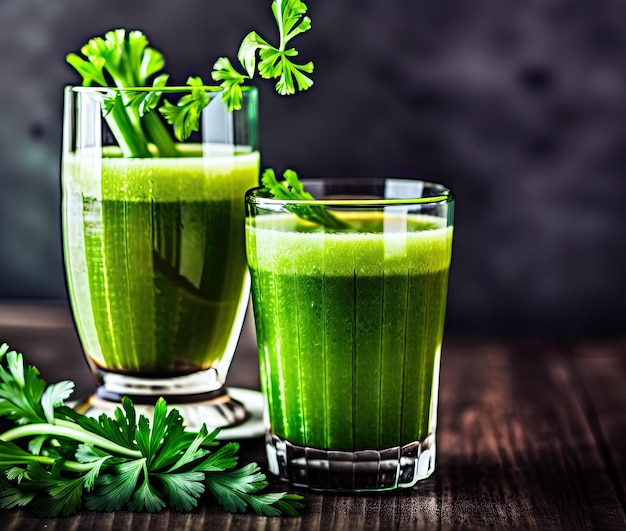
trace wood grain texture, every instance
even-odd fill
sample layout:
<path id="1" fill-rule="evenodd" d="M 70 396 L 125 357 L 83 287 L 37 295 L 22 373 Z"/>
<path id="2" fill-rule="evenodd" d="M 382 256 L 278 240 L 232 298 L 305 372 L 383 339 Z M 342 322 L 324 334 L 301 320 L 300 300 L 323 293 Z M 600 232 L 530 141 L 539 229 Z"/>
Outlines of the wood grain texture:
<path id="1" fill-rule="evenodd" d="M 437 469 L 434 476 L 413 490 L 360 496 L 305 492 L 306 507 L 298 518 L 265 518 L 252 515 L 229 515 L 208 501 L 190 514 L 165 512 L 154 515 L 119 512 L 109 514 L 85 512 L 70 518 L 38 519 L 21 510 L 0 512 L 0 530 L 108 530 L 125 529 L 150 531 L 212 529 L 235 530 L 321 530 L 502 529 L 626 529 L 624 494 L 626 483 L 626 386 L 626 341 L 557 343 L 548 341 L 513 341 L 457 338 L 448 340 L 444 346 L 440 391 Z M 62 376 L 69 368 L 57 360 L 75 356 L 73 363 L 81 363 L 80 352 L 70 324 L 59 316 L 56 326 L 38 326 L 35 318 L 28 327 L 3 322 L 0 306 L 0 340 L 16 339 L 27 356 L 32 354 L 47 376 Z M 241 442 L 241 463 L 254 460 L 266 467 L 262 438 Z M 239 352 L 239 380 L 255 385 L 254 353 L 248 349 Z M 286 485 L 270 479 L 272 489 L 287 489 Z"/>
<path id="2" fill-rule="evenodd" d="M 607 464 L 607 470 L 615 484 L 621 500 L 622 506 L 626 512 L 626 339 L 613 339 L 612 340 L 579 342 L 572 346 L 572 352 L 581 388 L 586 395 L 585 414 L 590 421 L 596 437 L 598 448 L 602 453 Z"/>
<path id="3" fill-rule="evenodd" d="M 544 342 L 479 342 L 462 342 L 448 349 L 448 361 L 442 372 L 442 394 L 440 408 L 439 480 L 443 511 L 441 519 L 443 525 L 483 528 L 489 526 L 546 529 L 620 528 L 625 525 L 624 510 L 585 414 L 584 401 L 572 369 L 573 360 L 566 357 L 558 346 Z"/>

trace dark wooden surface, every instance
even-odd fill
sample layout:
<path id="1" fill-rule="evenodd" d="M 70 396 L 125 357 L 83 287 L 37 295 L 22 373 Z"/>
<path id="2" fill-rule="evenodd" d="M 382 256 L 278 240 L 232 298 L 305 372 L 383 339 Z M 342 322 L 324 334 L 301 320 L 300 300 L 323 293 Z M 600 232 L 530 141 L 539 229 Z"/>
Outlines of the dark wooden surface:
<path id="1" fill-rule="evenodd" d="M 256 530 L 360 529 L 365 530 L 413 529 L 626 529 L 626 339 L 619 338 L 573 341 L 514 340 L 447 338 L 443 350 L 440 392 L 437 469 L 434 476 L 413 490 L 379 495 L 358 496 L 303 492 L 307 506 L 299 518 L 263 518 L 252 515 L 231 515 L 207 502 L 190 514 L 167 512 L 157 514 L 103 513 L 84 512 L 71 518 L 39 519 L 22 510 L 0 512 L 0 527 L 3 531 L 36 529 L 59 530 L 167 530 L 223 529 Z M 50 381 L 67 378 L 78 380 L 80 392 L 90 392 L 92 385 L 67 308 L 62 304 L 37 305 L 0 303 L 0 340 L 23 352 Z M 251 325 L 248 321 L 230 375 L 230 384 L 258 389 L 258 376 Z M 265 467 L 262 438 L 242 442 L 241 461 L 255 460 Z M 274 489 L 286 489 L 286 485 L 272 481 Z"/>

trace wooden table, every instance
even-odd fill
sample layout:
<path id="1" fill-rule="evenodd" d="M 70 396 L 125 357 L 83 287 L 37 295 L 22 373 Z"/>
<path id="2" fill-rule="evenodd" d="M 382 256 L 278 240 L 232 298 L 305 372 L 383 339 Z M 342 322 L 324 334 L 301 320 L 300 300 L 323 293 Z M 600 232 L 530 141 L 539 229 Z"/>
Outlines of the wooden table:
<path id="1" fill-rule="evenodd" d="M 92 529 L 96 530 L 141 529 L 153 531 L 171 529 L 269 530 L 352 529 L 356 530 L 528 528 L 543 529 L 626 529 L 626 338 L 569 341 L 480 339 L 447 337 L 442 361 L 439 416 L 437 469 L 434 476 L 410 491 L 360 496 L 304 492 L 307 507 L 298 518 L 264 518 L 246 514 L 231 515 L 208 503 L 187 515 L 169 511 L 157 514 L 105 513 L 84 512 L 71 518 L 37 519 L 22 509 L 0 512 L 0 527 L 3 531 L 36 529 L 59 530 Z M 66 304 L 16 304 L 0 303 L 0 340 L 23 352 L 50 381 L 68 378 L 77 380 L 79 392 L 88 392 L 93 387 Z M 256 364 L 253 335 L 248 322 L 231 371 L 230 384 L 258 389 L 258 368 Z M 266 467 L 262 438 L 242 442 L 241 463 L 254 460 Z M 286 489 L 283 483 L 271 481 L 273 489 Z"/>

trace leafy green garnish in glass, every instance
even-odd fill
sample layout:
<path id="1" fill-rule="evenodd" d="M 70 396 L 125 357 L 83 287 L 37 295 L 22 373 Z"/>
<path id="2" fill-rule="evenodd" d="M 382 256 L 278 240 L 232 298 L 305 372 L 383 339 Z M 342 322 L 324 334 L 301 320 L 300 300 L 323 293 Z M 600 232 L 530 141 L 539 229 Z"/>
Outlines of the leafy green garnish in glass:
<path id="1" fill-rule="evenodd" d="M 284 181 L 278 181 L 273 169 L 266 169 L 262 176 L 262 184 L 271 194 L 275 199 L 289 201 L 296 200 L 302 200 L 311 201 L 315 199 L 312 195 L 304 190 L 304 186 L 300 181 L 297 174 L 294 170 L 288 169 L 283 173 Z M 285 209 L 303 219 L 320 225 L 331 230 L 347 230 L 352 227 L 330 212 L 325 206 L 321 205 L 295 204 L 286 204 Z"/>
<path id="2" fill-rule="evenodd" d="M 275 88 L 280 95 L 288 95 L 309 89 L 314 82 L 309 76 L 313 71 L 313 62 L 301 64 L 294 62 L 299 52 L 289 45 L 294 37 L 309 30 L 311 26 L 306 4 L 300 0 L 274 0 L 270 6 L 278 28 L 278 43 L 275 47 L 253 30 L 243 39 L 237 57 L 243 71 L 238 70 L 227 57 L 217 58 L 210 77 L 220 85 L 207 86 L 199 76 L 189 77 L 186 88 L 192 88 L 176 105 L 166 102 L 160 105 L 163 93 L 181 88 L 168 86 L 169 75 L 161 72 L 166 64 L 163 55 L 149 45 L 147 37 L 140 31 L 113 30 L 100 37 L 91 38 L 80 50 L 81 55 L 71 52 L 65 59 L 83 77 L 83 86 L 97 86 L 121 89 L 145 89 L 132 98 L 129 91 L 113 90 L 105 99 L 107 121 L 125 156 L 134 157 L 153 157 L 149 144 L 155 145 L 160 157 L 178 156 L 176 145 L 162 119 L 172 125 L 176 139 L 184 140 L 198 130 L 201 111 L 210 101 L 207 92 L 222 91 L 222 98 L 229 111 L 240 109 L 242 102 L 242 86 L 258 72 L 261 78 L 276 80 Z"/>

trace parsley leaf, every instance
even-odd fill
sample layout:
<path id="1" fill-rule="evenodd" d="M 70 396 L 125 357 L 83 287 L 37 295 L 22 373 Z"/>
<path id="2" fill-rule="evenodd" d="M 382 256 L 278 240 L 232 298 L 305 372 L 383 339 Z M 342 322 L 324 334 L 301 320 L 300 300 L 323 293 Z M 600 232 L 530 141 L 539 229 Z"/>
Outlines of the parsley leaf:
<path id="1" fill-rule="evenodd" d="M 217 59 L 214 65 L 212 75 L 213 80 L 222 82 L 220 86 L 223 91 L 223 100 L 226 104 L 229 111 L 241 109 L 242 93 L 241 85 L 249 78 L 247 75 L 239 73 L 233 66 L 227 57 L 222 57 Z"/>
<path id="2" fill-rule="evenodd" d="M 169 408 L 162 398 L 155 406 L 152 424 L 143 414 L 138 417 L 131 401 L 126 396 L 112 418 L 103 414 L 97 419 L 84 416 L 62 404 L 73 388 L 71 381 L 47 386 L 35 367 L 25 365 L 23 357 L 5 344 L 0 347 L 0 416 L 16 421 L 19 425 L 0 434 L 0 509 L 27 507 L 42 516 L 68 516 L 84 508 L 100 511 L 120 510 L 157 512 L 169 507 L 179 511 L 189 511 L 197 507 L 200 498 L 208 491 L 224 509 L 235 512 L 252 510 L 261 515 L 295 515 L 301 507 L 301 496 L 285 493 L 266 493 L 267 481 L 255 462 L 237 469 L 237 443 L 222 444 L 215 440 L 219 429 L 209 432 L 204 425 L 197 433 L 187 431 L 178 410 Z M 28 451 L 11 441 L 25 439 L 28 443 Z"/>
<path id="3" fill-rule="evenodd" d="M 160 108 L 161 113 L 169 123 L 173 125 L 175 134 L 178 139 L 187 139 L 194 131 L 198 131 L 200 118 L 202 109 L 207 106 L 210 101 L 203 83 L 201 77 L 190 77 L 187 82 L 188 86 L 192 87 L 191 92 L 181 97 L 176 106 L 167 101 Z"/>
<path id="4" fill-rule="evenodd" d="M 263 173 L 261 181 L 263 185 L 275 199 L 289 201 L 297 201 L 301 200 L 312 201 L 315 199 L 310 193 L 306 192 L 295 171 L 288 169 L 283 174 L 285 181 L 278 181 L 273 169 L 266 169 Z M 348 230 L 352 227 L 333 214 L 324 205 L 294 204 L 286 204 L 285 209 L 303 219 L 323 226 L 331 230 Z"/>

